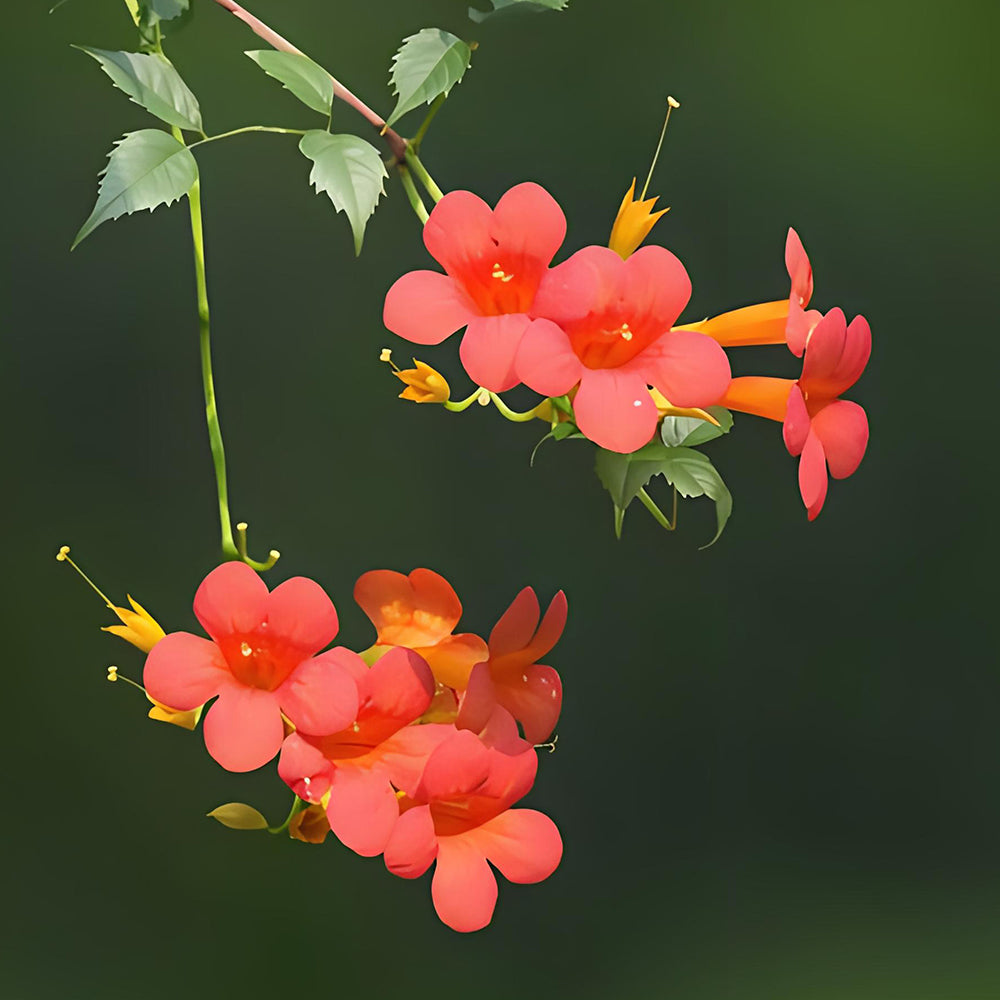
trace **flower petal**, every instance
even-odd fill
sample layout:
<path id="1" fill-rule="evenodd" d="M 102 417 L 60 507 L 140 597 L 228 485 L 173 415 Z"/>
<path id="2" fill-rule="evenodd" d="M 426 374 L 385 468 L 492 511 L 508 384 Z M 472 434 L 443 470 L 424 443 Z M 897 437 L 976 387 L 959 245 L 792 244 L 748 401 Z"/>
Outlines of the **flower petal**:
<path id="1" fill-rule="evenodd" d="M 583 369 L 579 392 L 574 400 L 574 410 L 578 426 L 584 435 L 599 446 L 615 452 L 631 453 L 649 442 L 655 431 L 658 414 L 644 378 L 623 366 L 615 369 Z M 700 338 L 720 350 L 714 343 L 706 338 Z"/>
<path id="2" fill-rule="evenodd" d="M 448 800 L 465 796 L 480 787 L 489 776 L 491 761 L 490 752 L 473 733 L 464 730 L 454 732 L 431 753 L 423 772 L 415 797 L 421 801 Z"/>
<path id="3" fill-rule="evenodd" d="M 559 865 L 563 850 L 562 840 L 554 822 L 543 813 L 530 809 L 511 809 L 497 816 L 473 831 L 475 844 L 509 881 L 516 883 L 537 883 L 549 877 Z"/>
<path id="4" fill-rule="evenodd" d="M 481 198 L 468 191 L 456 190 L 448 193 L 435 205 L 423 230 L 423 237 L 426 248 L 451 276 L 460 278 L 468 262 L 487 254 L 495 245 L 491 239 L 491 229 L 493 222 L 493 212 Z"/>
<path id="5" fill-rule="evenodd" d="M 332 776 L 331 763 L 318 748 L 298 733 L 291 733 L 283 742 L 278 763 L 278 775 L 301 799 L 312 802 L 319 802 L 329 789 Z"/>
<path id="6" fill-rule="evenodd" d="M 543 665 L 533 664 L 524 668 L 522 673 L 508 673 L 499 678 L 494 677 L 495 698 L 522 726 L 525 739 L 532 744 L 544 742 L 552 733 L 558 720 L 562 702 L 562 687 L 559 675 L 553 668 Z"/>
<path id="7" fill-rule="evenodd" d="M 809 258 L 797 233 L 793 228 L 789 228 L 786 239 L 785 252 L 785 263 L 791 282 L 791 293 L 801 307 L 805 308 L 811 299 L 813 292 L 813 275 Z"/>
<path id="8" fill-rule="evenodd" d="M 268 589 L 257 573 L 244 563 L 235 561 L 222 564 L 207 575 L 197 590 L 194 600 L 194 612 L 200 623 L 214 640 L 234 634 L 249 633 L 255 630 L 265 618 Z"/>
<path id="9" fill-rule="evenodd" d="M 800 383 L 809 394 L 834 399 L 855 384 L 867 364 L 871 350 L 871 330 L 863 316 L 857 316 L 848 327 L 843 312 L 837 307 L 826 314 L 812 332 L 807 345 Z"/>
<path id="10" fill-rule="evenodd" d="M 398 876 L 410 879 L 417 878 L 424 874 L 436 857 L 438 848 L 430 806 L 420 805 L 409 809 L 401 814 L 393 829 L 384 851 L 384 860 L 388 870 Z"/>
<path id="11" fill-rule="evenodd" d="M 641 323 L 667 330 L 673 325 L 688 302 L 691 294 L 691 281 L 681 261 L 671 252 L 660 246 L 650 245 L 637 250 L 625 262 L 621 294 L 631 310 L 644 317 Z"/>
<path id="12" fill-rule="evenodd" d="M 397 723 L 397 727 L 409 724 L 419 717 L 428 707 L 435 690 L 434 678 L 429 667 L 422 657 L 405 647 L 395 647 L 377 661 L 363 678 L 358 688 L 361 705 L 358 715 L 379 717 Z"/>
<path id="13" fill-rule="evenodd" d="M 786 447 L 791 455 L 796 456 L 801 454 L 804 447 L 809 433 L 811 421 L 800 389 L 797 384 L 792 386 L 787 399 L 786 413 L 783 425 L 783 437 Z"/>
<path id="14" fill-rule="evenodd" d="M 327 735 L 339 732 L 355 720 L 358 708 L 358 688 L 346 661 L 358 655 L 340 646 L 327 652 L 305 660 L 296 667 L 286 681 L 274 692 L 283 711 L 296 728 L 309 735 Z"/>
<path id="15" fill-rule="evenodd" d="M 505 391 L 520 383 L 515 368 L 515 358 L 524 333 L 530 324 L 529 318 L 524 313 L 510 313 L 501 315 L 471 318 L 461 343 L 460 357 L 467 374 L 475 383 L 495 392 Z"/>
<path id="16" fill-rule="evenodd" d="M 416 569 L 408 575 L 388 570 L 376 570 L 365 573 L 358 580 L 354 590 L 354 598 L 377 629 L 379 644 L 406 646 L 412 648 L 434 645 L 453 631 L 461 616 L 462 606 L 455 591 L 443 577 L 428 569 Z"/>
<path id="17" fill-rule="evenodd" d="M 172 708 L 184 711 L 195 709 L 235 682 L 218 647 L 212 641 L 184 632 L 176 632 L 168 635 L 154 646 L 147 657 L 143 672 L 143 681 L 149 695 L 157 701 Z"/>
<path id="18" fill-rule="evenodd" d="M 709 337 L 689 331 L 670 331 L 663 335 L 624 367 L 642 372 L 647 382 L 653 385 L 676 406 L 685 407 L 713 405 L 725 393 L 732 379 L 728 358 L 720 345 Z"/>
<path id="19" fill-rule="evenodd" d="M 831 476 L 838 480 L 850 476 L 858 467 L 866 450 L 869 434 L 868 420 L 864 409 L 858 404 L 845 400 L 837 400 L 820 410 L 812 419 L 812 428 L 821 441 Z"/>
<path id="20" fill-rule="evenodd" d="M 518 594 L 490 632 L 489 643 L 491 657 L 498 657 L 521 650 L 530 642 L 538 626 L 540 615 L 540 606 L 533 588 L 525 587 Z"/>
<path id="21" fill-rule="evenodd" d="M 619 300 L 624 279 L 625 261 L 613 250 L 607 247 L 589 246 L 576 252 L 565 261 L 545 273 L 540 284 L 530 313 L 531 317 L 548 319 L 565 329 L 568 325 L 584 319 L 589 313 L 602 311 Z"/>
<path id="22" fill-rule="evenodd" d="M 542 267 L 547 267 L 564 240 L 567 226 L 565 216 L 555 199 L 541 186 L 532 182 L 525 182 L 514 186 L 501 197 L 493 212 L 492 236 L 497 240 L 501 250 L 535 260 Z"/>
<path id="23" fill-rule="evenodd" d="M 232 685 L 224 690 L 206 715 L 203 727 L 206 747 L 209 753 L 222 767 L 235 772 L 251 771 L 264 765 L 278 753 L 284 734 L 280 711 L 274 693 L 239 685 Z"/>
<path id="24" fill-rule="evenodd" d="M 383 852 L 399 816 L 398 800 L 385 772 L 379 768 L 368 770 L 347 766 L 335 767 L 327 810 L 327 817 L 332 831 L 344 845 L 363 857 L 375 857 Z"/>
<path id="25" fill-rule="evenodd" d="M 809 521 L 814 520 L 821 510 L 826 498 L 828 483 L 826 461 L 821 441 L 814 430 L 810 430 L 800 457 L 799 470 L 799 483 L 801 496 L 806 507 Z"/>
<path id="26" fill-rule="evenodd" d="M 331 642 L 336 636 L 339 626 L 337 613 L 331 600 L 322 587 L 314 581 L 303 577 L 293 577 L 282 583 L 271 592 L 266 603 L 267 634 L 273 639 L 277 638 L 301 651 L 302 658 L 310 657 Z"/>
<path id="27" fill-rule="evenodd" d="M 455 723 L 456 728 L 479 733 L 485 728 L 496 706 L 496 694 L 488 663 L 481 663 L 472 668 Z"/>
<path id="28" fill-rule="evenodd" d="M 536 319 L 530 323 L 521 340 L 515 361 L 515 367 L 518 378 L 531 388 L 547 396 L 558 396 L 567 393 L 580 379 L 583 366 L 573 349 L 565 332 L 549 319 Z"/>
<path id="29" fill-rule="evenodd" d="M 495 907 L 498 891 L 496 879 L 485 858 L 476 845 L 463 836 L 453 836 L 440 838 L 436 865 L 432 883 L 432 897 L 437 914 L 446 925 L 459 932 L 472 932 L 483 928 L 491 921 Z"/>
<path id="30" fill-rule="evenodd" d="M 429 345 L 439 344 L 468 323 L 479 312 L 455 279 L 447 275 L 426 270 L 417 270 L 403 275 L 392 285 L 386 296 L 383 313 L 383 323 L 391 332 L 413 343 Z"/>

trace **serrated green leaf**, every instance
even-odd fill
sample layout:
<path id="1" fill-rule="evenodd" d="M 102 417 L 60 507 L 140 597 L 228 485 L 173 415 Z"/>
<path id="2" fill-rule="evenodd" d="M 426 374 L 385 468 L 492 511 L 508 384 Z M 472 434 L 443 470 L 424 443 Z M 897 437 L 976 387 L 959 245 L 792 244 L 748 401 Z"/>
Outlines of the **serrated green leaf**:
<path id="1" fill-rule="evenodd" d="M 93 211 L 79 231 L 70 249 L 75 247 L 103 222 L 145 209 L 152 210 L 163 204 L 171 204 L 188 192 L 198 178 L 197 164 L 189 150 L 169 133 L 155 129 L 147 129 L 127 134 L 117 142 L 109 157 L 109 162 L 101 175 L 98 198 Z"/>
<path id="2" fill-rule="evenodd" d="M 712 406 L 707 411 L 720 422 L 718 427 L 707 421 L 693 417 L 664 417 L 661 427 L 661 439 L 665 445 L 672 447 L 681 446 L 693 447 L 715 439 L 729 432 L 733 425 L 733 418 L 728 410 L 720 406 Z"/>
<path id="3" fill-rule="evenodd" d="M 721 535 L 732 512 L 732 496 L 715 467 L 705 455 L 688 447 L 666 449 L 669 453 L 665 459 L 661 471 L 667 480 L 686 498 L 702 496 L 707 496 L 714 501 L 716 506 L 717 528 L 716 534 L 704 548 L 711 546 Z"/>
<path id="4" fill-rule="evenodd" d="M 347 215 L 354 236 L 355 254 L 360 253 L 367 221 L 374 212 L 380 196 L 384 193 L 384 181 L 388 176 L 378 150 L 363 140 L 351 135 L 333 135 L 323 130 L 312 130 L 303 137 L 299 145 L 300 151 L 314 163 L 309 179 L 318 191 L 327 194 L 337 211 L 342 211 Z"/>
<path id="5" fill-rule="evenodd" d="M 84 46 L 73 46 L 94 58 L 116 86 L 132 100 L 166 123 L 185 129 L 201 132 L 203 127 L 199 103 L 171 63 L 162 55 L 103 50 Z"/>
<path id="6" fill-rule="evenodd" d="M 662 467 L 669 449 L 657 441 L 652 441 L 641 449 L 629 454 L 622 454 L 598 448 L 595 467 L 598 477 L 610 494 L 615 506 L 624 510 L 651 478 L 662 471 Z"/>
<path id="7" fill-rule="evenodd" d="M 234 802 L 221 805 L 206 814 L 228 828 L 238 830 L 257 830 L 266 829 L 269 824 L 265 817 L 256 809 L 246 804 Z"/>
<path id="8" fill-rule="evenodd" d="M 468 15 L 475 23 L 481 23 L 487 19 L 499 13 L 506 13 L 517 10 L 530 11 L 536 13 L 547 11 L 560 11 L 565 9 L 568 5 L 569 0 L 490 0 L 493 9 L 488 11 L 482 11 L 472 7 L 468 8 Z"/>
<path id="9" fill-rule="evenodd" d="M 273 50 L 253 50 L 245 53 L 268 75 L 277 80 L 306 106 L 323 114 L 330 115 L 334 96 L 333 83 L 329 73 L 304 54 L 290 53 Z"/>
<path id="10" fill-rule="evenodd" d="M 139 0 L 139 6 L 155 16 L 162 21 L 172 20 L 188 12 L 190 5 L 190 0 Z"/>
<path id="11" fill-rule="evenodd" d="M 442 94 L 447 95 L 455 84 L 461 80 L 471 61 L 471 47 L 454 35 L 437 28 L 426 28 L 405 39 L 394 57 L 390 77 L 394 92 L 397 96 L 397 103 L 386 124 L 391 125 L 408 112 L 424 104 L 429 104 Z"/>

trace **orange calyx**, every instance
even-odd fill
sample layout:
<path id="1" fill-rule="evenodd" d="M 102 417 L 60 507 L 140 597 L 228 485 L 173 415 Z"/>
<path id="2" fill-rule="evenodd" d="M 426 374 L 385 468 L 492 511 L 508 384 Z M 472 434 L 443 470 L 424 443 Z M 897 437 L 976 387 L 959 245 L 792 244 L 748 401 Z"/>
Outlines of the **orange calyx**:
<path id="1" fill-rule="evenodd" d="M 444 403 L 450 399 L 450 387 L 445 377 L 430 366 L 414 358 L 413 360 L 415 367 L 411 369 L 396 370 L 392 373 L 407 386 L 398 397 L 419 403 Z"/>
<path id="2" fill-rule="evenodd" d="M 669 207 L 655 212 L 651 211 L 659 197 L 642 200 L 634 198 L 636 181 L 634 177 L 632 182 L 622 201 L 613 225 L 608 246 L 624 259 L 631 255 L 643 243 L 658 220 L 669 211 Z"/>

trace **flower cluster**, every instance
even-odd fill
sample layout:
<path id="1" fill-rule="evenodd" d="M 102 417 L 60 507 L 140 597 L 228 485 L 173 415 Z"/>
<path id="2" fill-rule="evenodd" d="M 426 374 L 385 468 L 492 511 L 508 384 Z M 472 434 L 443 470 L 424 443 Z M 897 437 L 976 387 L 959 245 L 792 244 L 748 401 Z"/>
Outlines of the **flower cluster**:
<path id="1" fill-rule="evenodd" d="M 870 353 L 870 331 L 862 316 L 848 326 L 839 308 L 825 314 L 807 308 L 814 289 L 810 262 L 794 229 L 789 231 L 785 257 L 792 288 L 788 298 L 749 306 L 698 323 L 676 325 L 691 296 L 691 282 L 682 262 L 660 246 L 638 247 L 665 211 L 652 212 L 655 199 L 634 200 L 634 181 L 620 208 L 608 247 L 587 246 L 553 267 L 552 262 L 567 232 L 564 214 L 551 195 L 535 183 L 522 183 L 509 190 L 493 209 L 470 191 L 453 191 L 438 201 L 423 230 L 425 246 L 446 272 L 419 270 L 404 275 L 391 286 L 383 307 L 387 329 L 416 344 L 438 344 L 464 326 L 460 355 L 468 376 L 492 397 L 522 383 L 556 403 L 580 434 L 603 449 L 622 454 L 634 453 L 651 442 L 665 416 L 696 416 L 715 423 L 708 407 L 726 407 L 782 421 L 788 450 L 800 459 L 800 487 L 810 520 L 818 514 L 826 494 L 826 473 L 842 479 L 858 467 L 868 440 L 867 422 L 863 409 L 838 397 L 860 377 Z M 725 349 L 752 344 L 783 344 L 804 362 L 800 379 L 733 378 Z M 412 388 L 402 396 L 420 402 L 447 402 L 447 381 L 421 361 L 412 372 L 396 372 Z M 426 391 L 436 377 L 438 392 Z"/>
<path id="2" fill-rule="evenodd" d="M 148 650 L 143 679 L 148 696 L 174 712 L 196 712 L 214 698 L 204 717 L 204 739 L 209 755 L 230 772 L 255 770 L 278 756 L 278 773 L 302 804 L 289 829 L 298 839 L 320 843 L 328 830 L 353 851 L 365 857 L 384 855 L 387 869 L 404 878 L 417 878 L 435 864 L 431 896 L 440 919 L 458 931 L 474 931 L 490 923 L 498 893 L 491 863 L 510 881 L 527 883 L 545 880 L 559 864 L 563 848 L 556 825 L 543 813 L 514 806 L 532 789 L 537 769 L 536 745 L 549 738 L 559 717 L 563 693 L 557 671 L 540 663 L 560 638 L 568 614 L 565 596 L 559 591 L 543 617 L 533 589 L 522 590 L 486 639 L 456 630 L 463 608 L 446 579 L 425 568 L 405 574 L 384 570 L 366 573 L 356 582 L 355 597 L 376 628 L 376 643 L 360 655 L 340 646 L 325 650 L 339 632 L 335 605 L 317 583 L 297 576 L 270 590 L 248 565 L 230 561 L 213 570 L 197 589 L 193 610 L 209 638 L 178 631 L 163 635 Z"/>

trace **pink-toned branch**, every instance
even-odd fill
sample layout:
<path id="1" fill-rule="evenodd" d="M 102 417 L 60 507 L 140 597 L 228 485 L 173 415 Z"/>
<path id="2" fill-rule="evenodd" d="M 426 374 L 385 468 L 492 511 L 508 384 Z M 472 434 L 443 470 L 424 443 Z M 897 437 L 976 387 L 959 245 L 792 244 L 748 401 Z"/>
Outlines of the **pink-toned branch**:
<path id="1" fill-rule="evenodd" d="M 386 127 L 385 120 L 330 74 L 335 97 L 352 107 L 374 126 L 387 141 L 398 160 L 402 161 L 405 155 L 406 141 L 395 131 Z M 216 2 L 246 24 L 258 36 L 277 50 L 300 55 L 306 54 L 250 13 L 234 0 L 216 0 Z"/>

